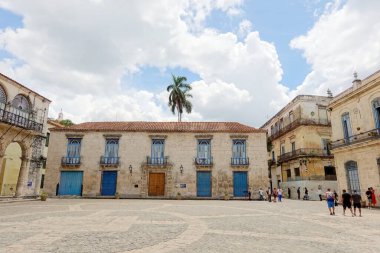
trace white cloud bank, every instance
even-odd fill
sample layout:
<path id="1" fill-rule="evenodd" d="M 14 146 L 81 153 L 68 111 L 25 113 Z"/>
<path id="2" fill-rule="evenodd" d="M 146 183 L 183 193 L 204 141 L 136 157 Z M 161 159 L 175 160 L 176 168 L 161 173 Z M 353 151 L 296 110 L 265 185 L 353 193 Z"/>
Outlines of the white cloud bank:
<path id="1" fill-rule="evenodd" d="M 332 90 L 334 94 L 341 92 L 352 84 L 354 70 L 358 72 L 359 78 L 363 78 L 380 69 L 380 1 L 376 0 L 368 0 L 364 1 L 356 0 L 350 0 L 343 2 L 338 0 L 327 4 L 324 12 L 319 18 L 313 27 L 307 33 L 292 40 L 290 44 L 293 48 L 302 50 L 303 54 L 307 61 L 311 66 L 312 70 L 307 76 L 304 81 L 291 95 L 303 93 L 313 93 L 325 95 L 328 88 Z"/>
<path id="2" fill-rule="evenodd" d="M 376 11 L 380 9 L 380 1 L 374 0 L 363 1 L 353 0 L 343 4 L 336 2 L 329 5 L 309 32 L 291 41 L 291 47 L 301 50 L 313 70 L 296 90 L 290 91 L 281 84 L 282 68 L 274 45 L 261 39 L 257 31 L 252 31 L 252 23 L 243 19 L 236 32 L 222 33 L 212 27 L 206 27 L 204 20 L 216 9 L 225 12 L 227 16 L 240 14 L 241 0 L 219 0 L 197 1 L 193 0 L 117 1 L 88 0 L 84 1 L 41 1 L 2 0 L 0 6 L 18 14 L 23 17 L 23 28 L 0 30 L 0 48 L 12 54 L 15 58 L 0 60 L 0 71 L 21 82 L 52 99 L 51 115 L 55 116 L 62 107 L 66 116 L 77 122 L 107 120 L 176 120 L 167 107 L 165 88 L 171 80 L 162 84 L 163 93 L 153 94 L 147 86 L 142 90 L 136 90 L 123 82 L 123 77 L 133 74 L 147 66 L 163 69 L 177 67 L 185 68 L 199 75 L 201 79 L 193 83 L 194 111 L 191 115 L 185 116 L 185 120 L 200 120 L 239 121 L 259 127 L 294 95 L 302 93 L 324 94 L 329 87 L 335 94 L 350 84 L 354 69 L 363 77 L 378 69 L 380 61 L 380 18 Z"/>
<path id="3" fill-rule="evenodd" d="M 186 68 L 200 76 L 201 80 L 194 83 L 193 95 L 194 113 L 188 116 L 186 120 L 204 120 L 239 121 L 258 126 L 278 108 L 265 106 L 271 102 L 283 104 L 287 99 L 286 90 L 280 83 L 282 71 L 274 45 L 261 40 L 258 32 L 250 32 L 250 23 L 242 22 L 241 32 L 245 33 L 243 42 L 239 42 L 237 33 L 221 33 L 211 27 L 204 27 L 204 20 L 213 10 L 218 9 L 229 15 L 237 15 L 242 1 L 238 0 L 180 1 L 38 1 L 29 2 L 4 0 L 0 3 L 1 7 L 16 13 L 23 17 L 23 27 L 18 29 L 7 29 L 0 31 L 0 47 L 12 54 L 18 61 L 3 59 L 0 63 L 0 71 L 22 82 L 52 99 L 51 116 L 63 108 L 66 115 L 77 122 L 92 120 L 173 120 L 177 119 L 169 111 L 162 94 L 153 94 L 149 89 L 137 91 L 122 83 L 123 76 L 132 74 L 145 66 L 162 68 L 175 67 Z M 162 85 L 163 91 L 171 80 Z"/>

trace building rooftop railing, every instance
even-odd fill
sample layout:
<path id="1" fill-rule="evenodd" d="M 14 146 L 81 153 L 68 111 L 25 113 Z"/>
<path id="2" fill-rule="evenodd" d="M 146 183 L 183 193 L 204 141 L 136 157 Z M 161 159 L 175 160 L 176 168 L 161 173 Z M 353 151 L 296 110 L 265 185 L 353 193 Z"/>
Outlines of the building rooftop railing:
<path id="1" fill-rule="evenodd" d="M 347 138 L 337 140 L 332 142 L 332 148 L 334 149 L 345 146 L 351 145 L 357 143 L 378 139 L 380 138 L 380 128 L 375 128 L 375 129 L 354 135 L 351 136 Z"/>
<path id="2" fill-rule="evenodd" d="M 285 153 L 277 157 L 279 158 L 277 159 L 279 163 L 285 162 L 294 159 L 304 157 L 333 157 L 333 156 L 329 150 L 322 149 L 306 148 L 302 148 L 289 152 Z"/>
<path id="3" fill-rule="evenodd" d="M 0 122 L 2 122 L 19 127 L 29 130 L 33 130 L 41 133 L 43 130 L 43 124 L 41 123 L 36 122 L 33 118 L 33 114 L 32 113 L 28 113 L 12 107 L 3 103 L 0 103 Z"/>
<path id="4" fill-rule="evenodd" d="M 328 119 L 309 119 L 299 118 L 297 119 L 296 119 L 290 123 L 281 127 L 279 130 L 275 131 L 268 136 L 269 140 L 273 140 L 283 135 L 301 125 L 316 125 L 327 126 L 331 126 L 331 121 Z"/>

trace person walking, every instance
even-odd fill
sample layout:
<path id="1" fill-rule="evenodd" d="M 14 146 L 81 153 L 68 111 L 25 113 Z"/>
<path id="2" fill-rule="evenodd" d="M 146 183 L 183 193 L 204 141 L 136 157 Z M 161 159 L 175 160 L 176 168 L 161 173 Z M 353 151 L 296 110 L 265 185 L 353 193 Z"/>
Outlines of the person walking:
<path id="1" fill-rule="evenodd" d="M 333 192 L 335 200 L 334 202 L 335 206 L 338 206 L 338 195 L 336 191 L 334 190 Z"/>
<path id="2" fill-rule="evenodd" d="M 300 193 L 301 195 L 300 191 L 300 187 L 298 187 L 297 190 L 298 200 L 300 200 Z"/>
<path id="3" fill-rule="evenodd" d="M 278 201 L 281 202 L 282 202 L 282 190 L 280 187 L 277 192 L 278 192 Z"/>
<path id="4" fill-rule="evenodd" d="M 273 190 L 273 202 L 277 202 L 277 190 L 275 187 Z"/>
<path id="5" fill-rule="evenodd" d="M 371 209 L 372 203 L 372 193 L 371 188 L 367 188 L 369 189 L 366 191 L 366 194 L 368 202 L 368 209 Z"/>
<path id="6" fill-rule="evenodd" d="M 346 207 L 347 208 L 349 208 L 351 212 L 353 218 L 354 216 L 352 208 L 351 203 L 352 198 L 350 193 L 346 192 L 345 188 L 343 191 L 342 197 L 343 211 L 343 215 L 345 216 Z"/>
<path id="7" fill-rule="evenodd" d="M 288 198 L 291 199 L 291 190 L 292 189 L 288 188 Z"/>
<path id="8" fill-rule="evenodd" d="M 318 189 L 317 193 L 319 197 L 320 201 L 322 201 L 322 190 L 320 189 Z"/>
<path id="9" fill-rule="evenodd" d="M 361 195 L 357 193 L 357 190 L 354 190 L 354 193 L 352 195 L 353 204 L 354 208 L 354 214 L 356 217 L 356 208 L 358 208 L 359 213 L 359 217 L 363 217 L 361 215 L 361 203 L 362 199 Z"/>
<path id="10" fill-rule="evenodd" d="M 373 188 L 374 187 L 371 187 L 371 191 L 372 195 L 371 194 L 372 200 L 372 207 L 375 207 L 377 202 L 376 200 L 375 191 Z"/>
<path id="11" fill-rule="evenodd" d="M 330 191 L 330 189 L 328 188 L 326 193 L 325 193 L 327 204 L 330 214 L 331 215 L 335 215 L 335 207 L 334 203 L 335 197 L 334 193 Z"/>
<path id="12" fill-rule="evenodd" d="M 305 187 L 304 195 L 303 200 L 309 200 L 308 191 L 309 190 Z"/>
<path id="13" fill-rule="evenodd" d="M 259 192 L 259 200 L 262 200 L 260 201 L 264 200 L 264 193 L 262 189 L 260 187 Z"/>
<path id="14" fill-rule="evenodd" d="M 272 196 L 271 192 L 271 188 L 269 186 L 267 191 L 268 201 L 271 202 L 271 194 Z"/>

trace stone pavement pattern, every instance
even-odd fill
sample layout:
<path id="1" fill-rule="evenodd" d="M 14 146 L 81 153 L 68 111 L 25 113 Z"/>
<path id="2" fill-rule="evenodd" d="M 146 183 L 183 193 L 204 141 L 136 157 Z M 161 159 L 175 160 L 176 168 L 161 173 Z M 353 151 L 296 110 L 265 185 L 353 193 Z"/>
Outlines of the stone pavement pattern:
<path id="1" fill-rule="evenodd" d="M 309 252 L 380 252 L 380 210 L 363 210 L 363 217 L 342 216 L 342 208 L 338 207 L 336 216 L 329 216 L 325 202 L 315 202 L 288 200 L 282 203 L 274 203 L 251 201 L 215 201 L 201 200 L 197 201 L 151 200 L 50 199 L 46 202 L 28 202 L 0 204 L 0 252 L 92 252 L 171 252 L 175 253 L 200 252 Z"/>

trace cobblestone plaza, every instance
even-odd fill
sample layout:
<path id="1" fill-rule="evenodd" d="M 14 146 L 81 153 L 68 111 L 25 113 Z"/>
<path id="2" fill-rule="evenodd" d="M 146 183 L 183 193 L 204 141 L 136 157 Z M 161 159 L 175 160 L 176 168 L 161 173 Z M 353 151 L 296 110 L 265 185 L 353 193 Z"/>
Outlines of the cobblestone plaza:
<path id="1" fill-rule="evenodd" d="M 67 199 L 48 199 L 47 202 L 33 201 L 14 203 L 0 203 L 0 252 L 145 252 L 273 252 L 380 252 L 380 210 L 363 209 L 363 217 L 342 216 L 342 207 L 338 207 L 336 216 L 330 216 L 325 202 L 286 200 L 282 203 L 274 203 L 253 201 L 163 200 Z"/>

